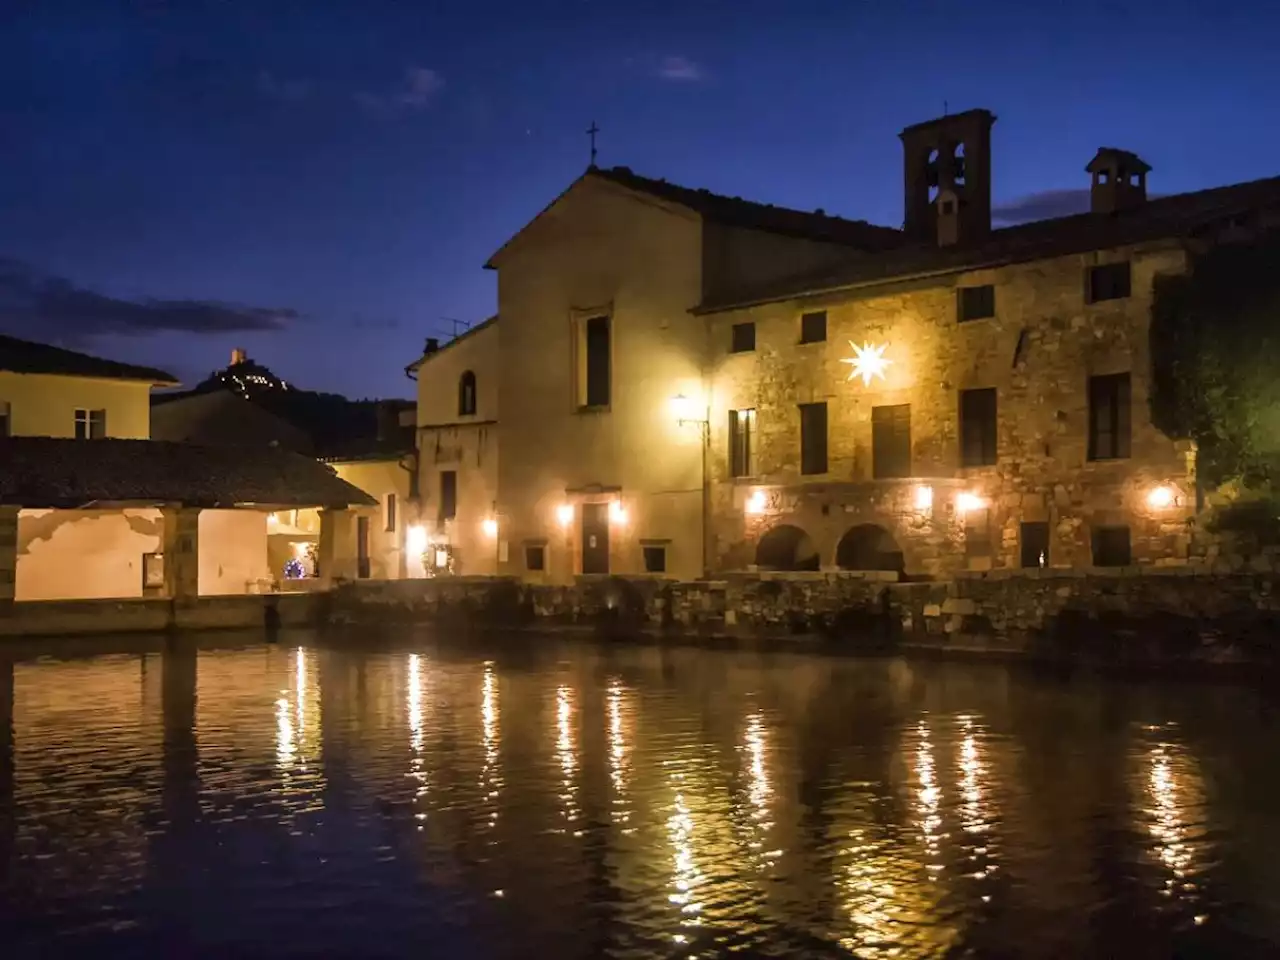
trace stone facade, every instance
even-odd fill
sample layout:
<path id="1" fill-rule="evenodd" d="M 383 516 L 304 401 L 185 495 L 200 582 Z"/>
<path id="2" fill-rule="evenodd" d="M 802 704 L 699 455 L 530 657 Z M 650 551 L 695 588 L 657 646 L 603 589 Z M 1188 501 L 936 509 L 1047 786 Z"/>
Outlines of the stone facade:
<path id="1" fill-rule="evenodd" d="M 1091 530 L 1098 526 L 1129 527 L 1133 560 L 1148 565 L 1186 560 L 1194 498 L 1194 453 L 1151 426 L 1147 403 L 1150 366 L 1148 335 L 1153 279 L 1185 267 L 1180 247 L 1155 243 L 1037 261 L 714 313 L 710 321 L 714 524 L 719 567 L 738 570 L 754 561 L 762 538 L 775 525 L 795 526 L 809 535 L 823 567 L 836 567 L 840 540 L 855 525 L 874 524 L 889 532 L 904 554 L 906 572 L 938 576 L 961 570 L 1020 567 L 1020 524 L 1049 523 L 1048 567 L 1091 567 Z M 1131 448 L 1126 458 L 1092 461 L 1088 454 L 1090 376 L 1129 373 Z M 963 467 L 960 458 L 959 393 L 972 388 L 996 388 L 997 457 L 991 466 Z M 873 453 L 873 408 L 910 404 L 910 478 L 876 481 Z M 818 476 L 802 476 L 798 404 L 827 403 L 828 471 Z M 729 410 L 755 409 L 752 476 L 729 477 Z M 1099 263 L 1130 263 L 1131 295 L 1091 305 L 1085 296 L 1085 271 Z M 994 317 L 957 322 L 958 287 L 994 286 Z M 882 347 L 888 367 L 869 383 L 848 378 L 855 344 Z M 819 310 L 826 312 L 826 340 L 800 343 L 800 315 Z M 731 353 L 732 327 L 754 323 L 756 350 Z M 1154 510 L 1146 499 L 1157 484 L 1175 490 L 1175 502 Z M 985 507 L 963 513 L 956 508 L 962 493 Z M 754 494 L 758 513 L 748 512 Z"/>

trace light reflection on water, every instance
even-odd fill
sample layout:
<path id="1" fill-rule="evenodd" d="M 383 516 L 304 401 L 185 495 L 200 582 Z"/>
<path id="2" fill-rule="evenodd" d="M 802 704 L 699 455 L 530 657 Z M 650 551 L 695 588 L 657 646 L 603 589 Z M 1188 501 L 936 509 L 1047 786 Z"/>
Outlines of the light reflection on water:
<path id="1" fill-rule="evenodd" d="M 1047 684 L 999 669 L 644 648 L 464 649 L 427 642 L 392 649 L 318 648 L 306 638 L 286 646 L 159 650 L 86 659 L 8 661 L 0 779 L 0 937 L 27 956 L 54 935 L 94 953 L 129 947 L 144 955 L 175 955 L 175 931 L 225 955 L 252 955 L 284 941 L 312 953 L 416 955 L 415 942 L 458 956 L 716 956 L 735 951 L 821 957 L 1270 955 L 1280 927 L 1273 893 L 1280 885 L 1280 816 L 1270 801 L 1279 738 L 1250 693 Z"/>

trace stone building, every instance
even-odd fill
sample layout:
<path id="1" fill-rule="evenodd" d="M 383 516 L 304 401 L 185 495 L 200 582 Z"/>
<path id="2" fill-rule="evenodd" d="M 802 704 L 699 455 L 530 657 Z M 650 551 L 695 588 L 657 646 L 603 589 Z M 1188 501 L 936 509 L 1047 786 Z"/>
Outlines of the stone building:
<path id="1" fill-rule="evenodd" d="M 1194 450 L 1151 425 L 1149 325 L 1155 277 L 1186 269 L 1194 245 L 1218 242 L 1272 221 L 1280 207 L 1280 179 L 1149 199 L 1147 163 L 1128 151 L 1103 147 L 1088 164 L 1091 210 L 1077 215 L 993 230 L 991 213 L 992 113 L 974 110 L 907 127 L 901 134 L 904 153 L 904 229 L 898 230 L 718 196 L 615 170 L 590 169 L 492 257 L 504 333 L 496 362 L 504 412 L 493 511 L 499 522 L 496 567 L 503 572 L 561 580 L 580 574 L 652 572 L 682 577 L 738 569 L 883 569 L 938 577 L 961 569 L 1115 566 L 1182 563 L 1197 500 Z"/>

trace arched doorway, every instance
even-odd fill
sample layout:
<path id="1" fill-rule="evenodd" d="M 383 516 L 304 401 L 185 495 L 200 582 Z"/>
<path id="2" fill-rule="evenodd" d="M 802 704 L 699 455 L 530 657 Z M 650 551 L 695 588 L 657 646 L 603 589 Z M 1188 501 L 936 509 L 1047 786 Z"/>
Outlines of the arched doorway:
<path id="1" fill-rule="evenodd" d="M 885 528 L 875 524 L 860 524 L 849 529 L 842 537 L 837 545 L 836 558 L 837 567 L 847 570 L 892 570 L 902 573 L 905 567 L 902 550 L 893 537 Z"/>
<path id="2" fill-rule="evenodd" d="M 808 534 L 798 527 L 784 524 L 771 529 L 761 537 L 756 549 L 756 564 L 760 569 L 786 571 L 818 571 L 819 559 L 817 550 Z"/>

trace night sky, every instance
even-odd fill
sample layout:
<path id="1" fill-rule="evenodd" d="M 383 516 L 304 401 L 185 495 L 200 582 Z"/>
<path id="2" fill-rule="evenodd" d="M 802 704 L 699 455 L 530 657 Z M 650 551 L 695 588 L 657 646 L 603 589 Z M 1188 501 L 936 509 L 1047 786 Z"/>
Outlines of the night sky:
<path id="1" fill-rule="evenodd" d="M 556 2 L 430 2 L 231 0 L 216 2 L 6 0 L 0 20 L 0 330 L 167 368 L 190 383 L 223 364 L 238 345 L 291 382 L 358 396 L 411 396 L 402 368 L 418 356 L 423 337 L 452 330 L 445 318 L 480 321 L 495 309 L 495 275 L 480 268 L 485 259 L 587 166 L 587 124 L 600 123 L 600 163 L 767 202 L 901 225 L 901 127 L 978 105 L 996 112 L 994 175 L 998 220 L 1072 213 L 1087 196 L 1084 166 L 1100 144 L 1133 149 L 1153 165 L 1152 191 L 1175 192 L 1280 174 L 1280 97 L 1275 94 L 1280 7 L 1255 2 L 1009 3 L 813 2 Z"/>

